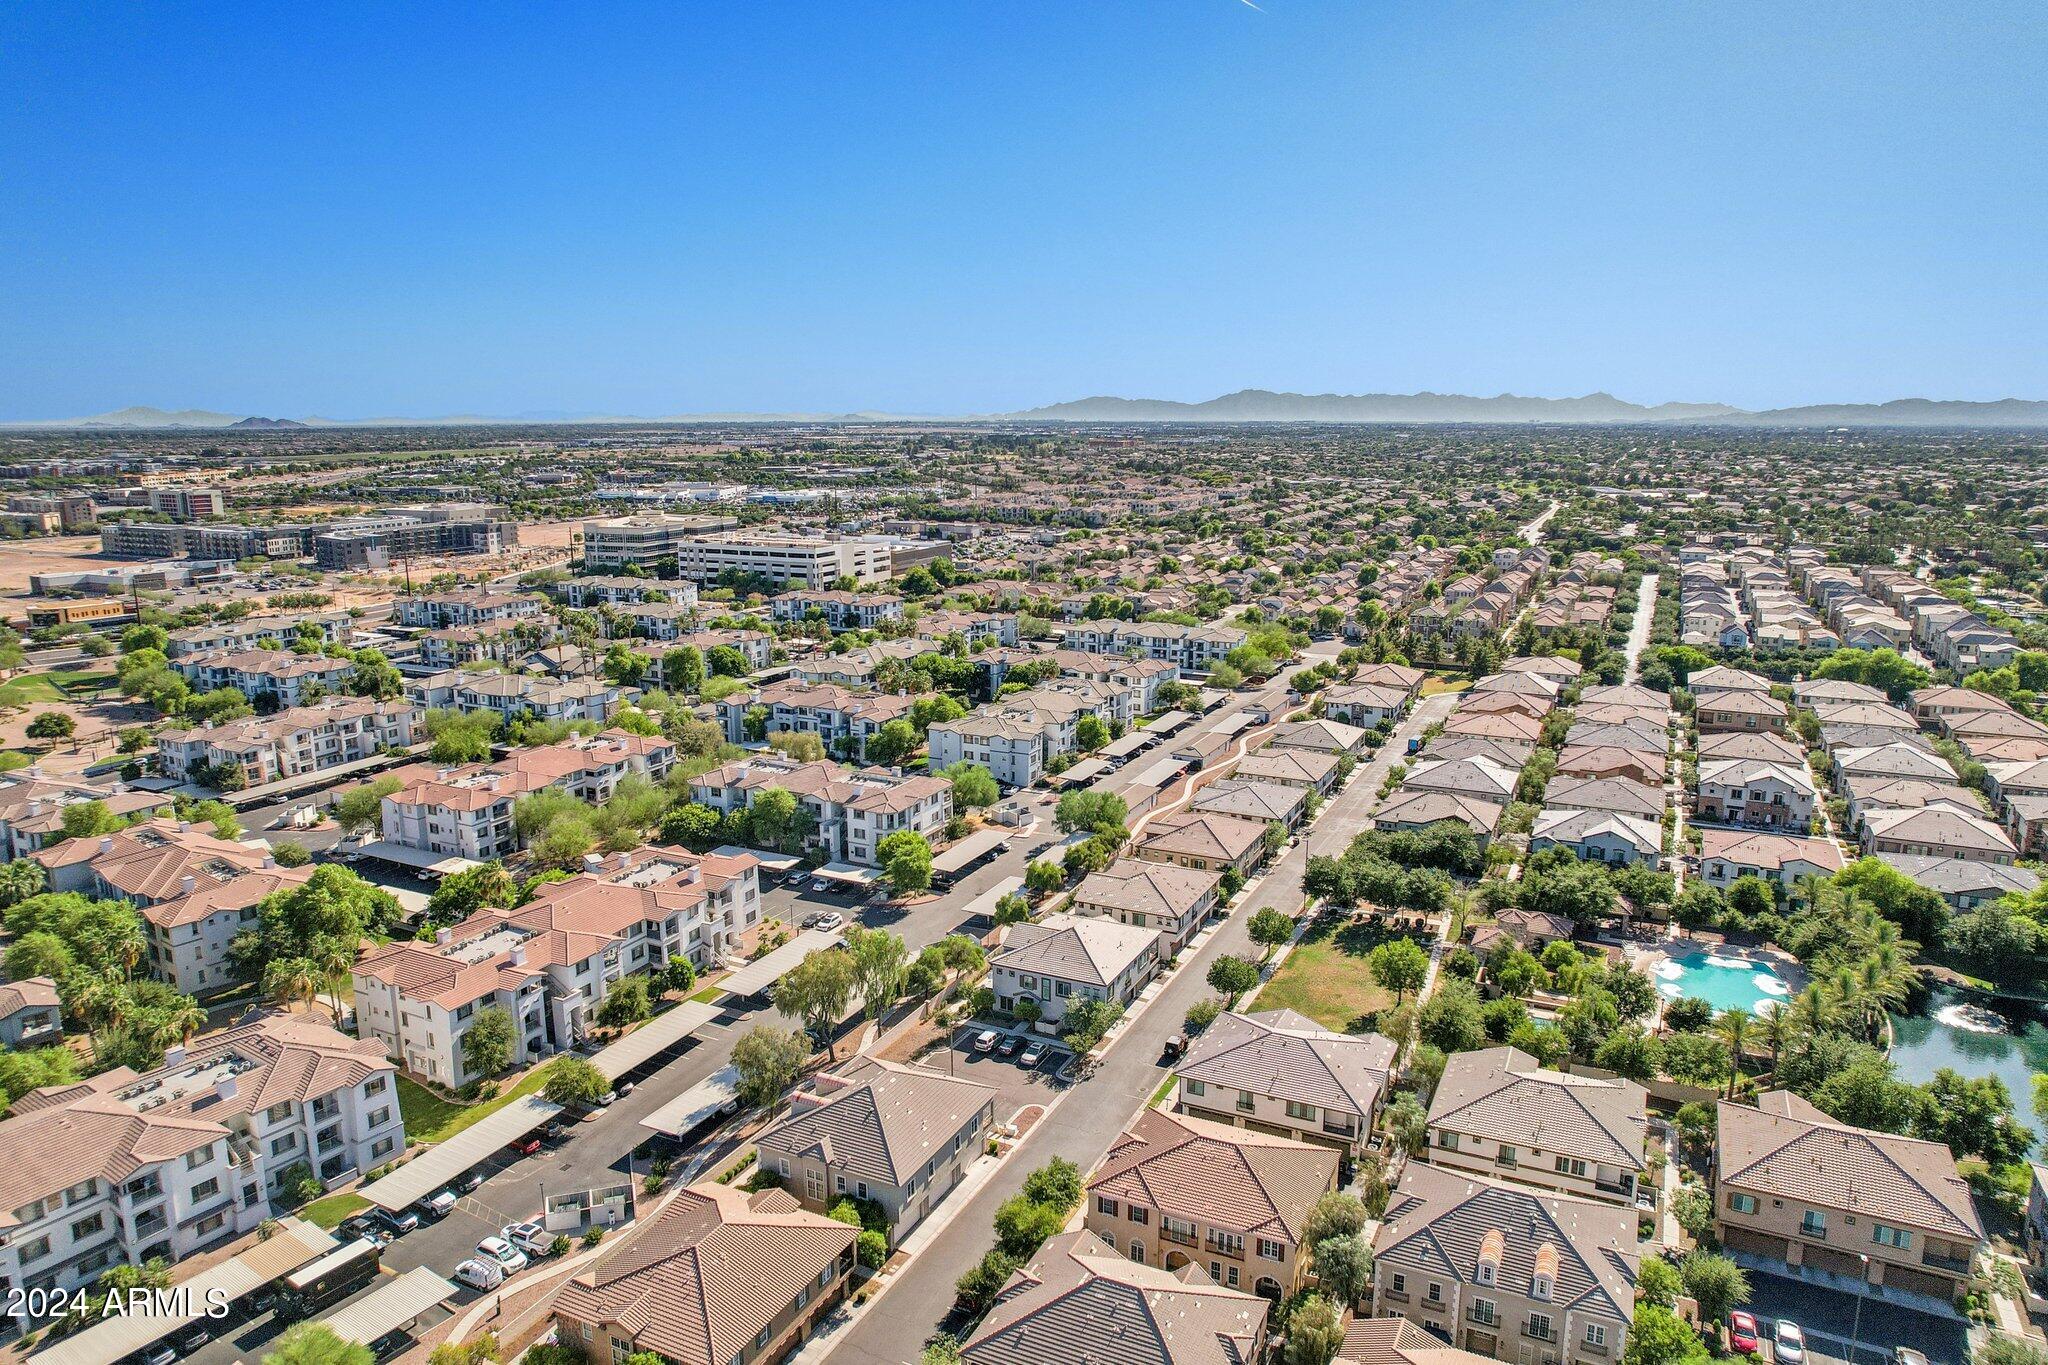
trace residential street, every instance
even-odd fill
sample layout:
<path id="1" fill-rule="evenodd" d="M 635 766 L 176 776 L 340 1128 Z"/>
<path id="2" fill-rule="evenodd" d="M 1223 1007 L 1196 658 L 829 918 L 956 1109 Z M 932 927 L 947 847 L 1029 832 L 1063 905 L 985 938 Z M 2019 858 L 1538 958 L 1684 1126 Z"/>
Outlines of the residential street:
<path id="1" fill-rule="evenodd" d="M 1055 1156 L 1063 1156 L 1090 1171 L 1166 1076 L 1162 1053 L 1166 1039 L 1180 1030 L 1188 1007 L 1213 994 L 1204 979 L 1210 962 L 1223 953 L 1258 955 L 1245 930 L 1250 915 L 1269 906 L 1293 913 L 1301 907 L 1301 880 L 1310 854 L 1335 856 L 1365 825 L 1388 767 L 1404 752 L 1408 739 L 1448 713 L 1457 695 L 1443 694 L 1422 700 L 1370 762 L 1361 764 L 1344 792 L 1332 801 L 1309 833 L 1299 839 L 1199 950 L 1189 955 L 1148 1008 L 1112 1039 L 1096 1072 L 1066 1094 L 1054 1120 L 1034 1127 L 1006 1160 L 1003 1168 L 952 1215 L 952 1221 L 916 1258 L 894 1275 L 884 1296 L 828 1344 L 832 1365 L 902 1365 L 916 1360 L 926 1340 L 939 1330 L 954 1300 L 953 1283 L 989 1249 L 994 1210 L 1019 1190 L 1028 1172 Z"/>

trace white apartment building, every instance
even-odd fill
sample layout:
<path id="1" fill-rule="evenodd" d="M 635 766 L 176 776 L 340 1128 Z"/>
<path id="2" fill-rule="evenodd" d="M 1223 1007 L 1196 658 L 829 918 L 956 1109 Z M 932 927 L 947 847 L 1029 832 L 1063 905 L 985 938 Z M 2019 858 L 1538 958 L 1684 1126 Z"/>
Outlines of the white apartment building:
<path id="1" fill-rule="evenodd" d="M 323 643 L 344 643 L 350 633 L 351 619 L 345 610 L 267 615 L 252 615 L 235 622 L 218 622 L 186 627 L 170 632 L 166 652 L 172 658 L 218 650 L 240 651 L 257 648 L 267 643 L 290 647 L 303 635 L 311 634 Z"/>
<path id="2" fill-rule="evenodd" d="M 417 741 L 415 709 L 410 702 L 351 697 L 326 697 L 306 706 L 290 708 L 266 717 L 249 717 L 212 726 L 166 731 L 158 736 L 158 770 L 164 777 L 187 781 L 198 771 L 239 764 L 249 786 L 315 773 L 375 756 L 387 748 L 407 748 Z"/>
<path id="3" fill-rule="evenodd" d="M 264 1015 L 209 1037 L 198 1046 L 170 1048 L 162 1066 L 142 1075 L 120 1067 L 79 1083 L 37 1090 L 19 1099 L 0 1128 L 0 1258 L 0 1284 L 10 1288 L 73 1288 L 89 1284 L 109 1266 L 160 1257 L 175 1261 L 254 1229 L 271 1214 L 270 1202 L 286 1172 L 303 1162 L 327 1185 L 396 1157 L 406 1146 L 392 1068 L 375 1042 L 352 1039 L 309 1016 Z"/>
<path id="4" fill-rule="evenodd" d="M 252 700 L 264 694 L 274 696 L 282 707 L 299 707 L 312 698 L 308 686 L 316 686 L 324 694 L 344 691 L 355 664 L 351 660 L 316 654 L 300 655 L 283 649 L 260 649 L 205 651 L 169 661 L 196 691 L 206 692 L 224 687 L 237 689 Z"/>
<path id="5" fill-rule="evenodd" d="M 514 910 L 487 908 L 438 933 L 435 942 L 395 941 L 364 953 L 352 971 L 358 1028 L 408 1071 L 431 1081 L 457 1087 L 479 1077 L 463 1056 L 462 1039 L 480 1009 L 503 1008 L 514 1022 L 514 1065 L 524 1065 L 586 1038 L 596 1011 L 613 985 L 629 974 L 648 972 L 679 956 L 707 968 L 731 951 L 760 917 L 759 865 L 752 856 L 696 855 L 678 848 L 647 847 L 628 853 L 588 858 L 582 874 L 542 888 L 533 901 Z"/>
<path id="6" fill-rule="evenodd" d="M 1076 727 L 1081 716 L 1095 714 L 1107 721 L 1115 712 L 1104 690 L 1088 691 L 1091 683 L 1050 684 L 990 703 L 957 720 L 932 724 L 927 733 L 930 769 L 937 772 L 963 759 L 986 767 L 1001 785 L 1010 789 L 1028 787 L 1040 779 L 1053 758 L 1077 751 Z"/>
<path id="7" fill-rule="evenodd" d="M 770 601 L 773 619 L 779 622 L 802 621 L 815 609 L 833 630 L 872 630 L 886 621 L 902 619 L 903 601 L 893 594 L 856 592 L 826 589 L 806 589 L 787 592 Z"/>
<path id="8" fill-rule="evenodd" d="M 553 592 L 569 607 L 581 609 L 602 605 L 621 606 L 659 600 L 692 609 L 698 602 L 698 590 L 694 583 L 628 576 L 587 575 L 570 579 L 554 585 Z"/>
<path id="9" fill-rule="evenodd" d="M 494 672 L 470 672 L 452 668 L 407 681 L 407 696 L 424 709 L 450 709 L 466 712 L 487 711 L 508 721 L 522 715 L 545 721 L 588 721 L 604 723 L 620 704 L 620 689 L 603 679 L 576 679 L 557 681 L 526 674 Z"/>
<path id="10" fill-rule="evenodd" d="M 547 605 L 540 597 L 523 594 L 472 592 L 457 592 L 403 597 L 394 602 L 394 617 L 399 624 L 434 629 L 458 626 L 480 626 L 534 619 L 546 615 Z"/>
<path id="11" fill-rule="evenodd" d="M 609 730 L 600 735 L 512 753 L 500 760 L 422 773 L 382 800 L 382 834 L 388 843 L 481 861 L 505 857 L 519 848 L 512 822 L 512 807 L 519 797 L 552 785 L 593 803 L 606 800 L 624 777 L 634 773 L 659 782 L 673 764 L 674 745 L 665 739 Z"/>
<path id="12" fill-rule="evenodd" d="M 772 788 L 788 791 L 812 814 L 815 824 L 810 844 L 831 859 L 878 867 L 880 841 L 901 830 L 913 830 L 936 844 L 954 813 L 950 781 L 933 776 L 912 776 L 877 768 L 850 770 L 832 762 L 799 763 L 779 756 L 764 755 L 731 762 L 691 780 L 691 800 L 724 813 L 751 805 L 761 793 Z"/>
<path id="13" fill-rule="evenodd" d="M 1232 651 L 1246 644 L 1248 632 L 1229 626 L 1189 626 L 1167 622 L 1092 621 L 1067 628 L 1063 637 L 1067 647 L 1092 653 L 1123 654 L 1169 662 L 1190 673 L 1206 673 Z"/>
<path id="14" fill-rule="evenodd" d="M 0 858 L 10 861 L 31 856 L 61 834 L 64 808 L 87 801 L 99 801 L 115 814 L 126 817 L 145 812 L 169 812 L 173 803 L 166 794 L 128 790 L 120 784 L 105 785 L 77 778 L 46 776 L 35 765 L 0 779 Z"/>

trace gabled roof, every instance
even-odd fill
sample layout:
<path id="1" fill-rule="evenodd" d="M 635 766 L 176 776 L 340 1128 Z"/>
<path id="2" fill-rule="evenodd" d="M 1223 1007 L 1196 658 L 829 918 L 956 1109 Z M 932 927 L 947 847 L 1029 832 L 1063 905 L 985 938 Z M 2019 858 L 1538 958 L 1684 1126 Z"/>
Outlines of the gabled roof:
<path id="1" fill-rule="evenodd" d="M 1099 917 L 1056 913 L 1036 922 L 1025 921 L 1010 927 L 1003 947 L 992 957 L 990 965 L 1100 987 L 1108 987 L 1136 962 L 1156 951 L 1158 938 L 1154 930 Z"/>
<path id="2" fill-rule="evenodd" d="M 1535 1058 L 1510 1046 L 1455 1054 L 1448 1061 L 1428 1113 L 1430 1125 L 1638 1171 L 1645 1169 L 1646 1098 L 1643 1088 L 1633 1081 L 1587 1077 L 1543 1069 Z"/>
<path id="3" fill-rule="evenodd" d="M 555 1307 L 579 1321 L 617 1324 L 639 1349 L 655 1351 L 680 1365 L 727 1365 L 793 1304 L 799 1291 L 813 1284 L 853 1248 L 859 1229 L 801 1209 L 791 1194 L 776 1188 L 753 1193 L 709 1182 L 689 1187 L 618 1249 L 563 1285 Z"/>
<path id="4" fill-rule="evenodd" d="M 1335 1149 L 1147 1108 L 1119 1138 L 1087 1184 L 1088 1194 L 1145 1206 L 1255 1236 L 1299 1243 L 1307 1214 L 1317 1198 L 1334 1188 L 1341 1158 Z"/>
<path id="5" fill-rule="evenodd" d="M 1280 1010 L 1247 1014 L 1227 1013 L 1219 1016 L 1197 1040 L 1175 1070 L 1178 1078 L 1359 1115 L 1371 1114 L 1388 1085 L 1396 1054 L 1395 1044 L 1378 1034 L 1337 1034 L 1292 1011 Z"/>
<path id="6" fill-rule="evenodd" d="M 1757 1108 L 1725 1101 L 1717 1105 L 1716 1161 L 1721 1184 L 1887 1219 L 1950 1236 L 1981 1241 L 1985 1235 L 1967 1184 L 1957 1173 L 1952 1152 L 1943 1144 L 1858 1128 L 1838 1122 L 1792 1092 L 1779 1090 L 1760 1095 Z"/>
<path id="7" fill-rule="evenodd" d="M 1248 1365 L 1260 1355 L 1269 1304 L 1261 1297 L 1219 1287 L 1194 1263 L 1174 1272 L 1130 1261 L 1084 1228 L 1051 1238 L 1011 1279 L 980 1326 L 961 1347 L 963 1358 L 975 1365 Z"/>
<path id="8" fill-rule="evenodd" d="M 1220 884 L 1221 873 L 1138 859 L 1120 858 L 1108 868 L 1088 875 L 1073 894 L 1074 904 L 1171 917 L 1182 917 Z"/>
<path id="9" fill-rule="evenodd" d="M 796 1092 L 790 1114 L 758 1135 L 757 1144 L 776 1151 L 812 1156 L 856 1176 L 889 1185 L 901 1185 L 965 1129 L 973 1127 L 996 1093 L 992 1087 L 922 1068 L 863 1057 L 814 1079 L 809 1090 Z"/>

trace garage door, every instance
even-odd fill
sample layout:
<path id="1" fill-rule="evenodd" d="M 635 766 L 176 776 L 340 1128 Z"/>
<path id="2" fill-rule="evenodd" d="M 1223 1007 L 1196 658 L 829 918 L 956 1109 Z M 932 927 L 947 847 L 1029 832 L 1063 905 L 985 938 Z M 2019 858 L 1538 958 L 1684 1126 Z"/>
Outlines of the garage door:
<path id="1" fill-rule="evenodd" d="M 1723 1234 L 1725 1244 L 1728 1249 L 1782 1262 L 1786 1261 L 1789 1249 L 1787 1240 L 1747 1229 L 1724 1227 Z"/>

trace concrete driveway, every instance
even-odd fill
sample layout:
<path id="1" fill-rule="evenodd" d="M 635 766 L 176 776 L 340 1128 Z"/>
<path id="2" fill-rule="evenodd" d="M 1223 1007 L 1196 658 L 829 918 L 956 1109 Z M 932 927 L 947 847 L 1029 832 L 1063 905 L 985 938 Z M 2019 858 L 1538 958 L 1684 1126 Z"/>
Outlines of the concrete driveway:
<path id="1" fill-rule="evenodd" d="M 974 1042 L 986 1028 L 1004 1037 L 1007 1031 L 976 1022 L 961 1026 L 953 1037 L 950 1057 L 935 1054 L 925 1059 L 922 1065 L 991 1086 L 998 1091 L 997 1114 L 1005 1122 L 1026 1106 L 1047 1104 L 1058 1091 L 1057 1071 L 1070 1055 L 1067 1049 L 1055 1040 L 1017 1030 L 1012 1032 L 1025 1040 L 1016 1052 L 1005 1058 L 999 1048 L 986 1053 L 975 1050 Z M 1042 1045 L 1045 1055 L 1034 1067 L 1025 1068 L 1020 1059 L 1033 1041 Z"/>
<path id="2" fill-rule="evenodd" d="M 1906 1346 L 1921 1350 L 1933 1365 L 1966 1365 L 1970 1358 L 1966 1325 L 1958 1320 L 1920 1312 L 1876 1300 L 1862 1299 L 1859 1318 L 1856 1295 L 1783 1277 L 1751 1271 L 1748 1276 L 1753 1296 L 1745 1307 L 1757 1316 L 1767 1342 L 1779 1317 L 1794 1321 L 1805 1330 L 1810 1358 L 1818 1362 L 1850 1362 L 1852 1332 L 1855 1340 L 1854 1365 L 1890 1365 L 1895 1347 Z"/>

